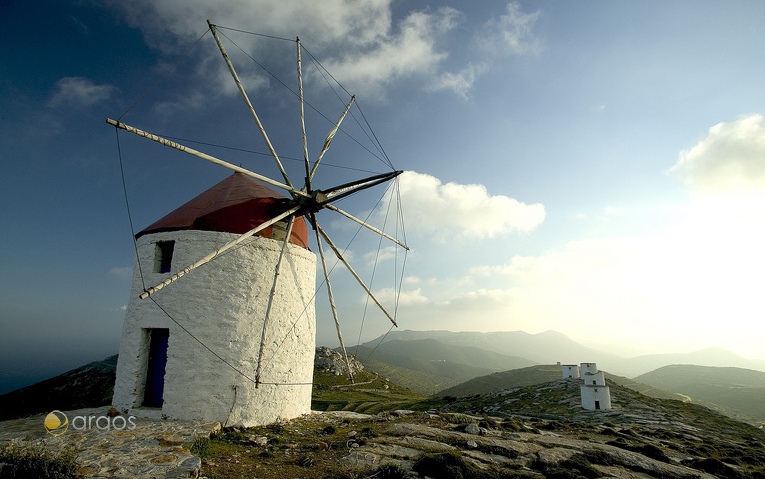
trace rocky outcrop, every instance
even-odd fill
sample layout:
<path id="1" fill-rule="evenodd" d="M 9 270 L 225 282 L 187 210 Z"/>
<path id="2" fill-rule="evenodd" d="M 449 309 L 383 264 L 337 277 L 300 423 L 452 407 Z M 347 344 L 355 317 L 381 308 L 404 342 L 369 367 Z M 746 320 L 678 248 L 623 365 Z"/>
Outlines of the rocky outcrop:
<path id="1" fill-rule="evenodd" d="M 428 412 L 396 411 L 370 415 L 341 411 L 317 413 L 278 425 L 250 430 L 226 430 L 216 438 L 242 444 L 265 477 L 271 472 L 290 475 L 290 467 L 323 467 L 308 477 L 342 477 L 350 471 L 358 475 L 407 478 L 430 477 L 463 477 L 477 479 L 504 477 L 522 478 L 603 477 L 695 479 L 713 479 L 717 477 L 746 477 L 741 466 L 717 462 L 711 465 L 729 473 L 722 476 L 710 471 L 709 459 L 692 458 L 682 441 L 657 441 L 630 428 L 615 430 L 605 426 L 580 426 L 535 418 L 517 419 L 438 412 L 432 410 Z M 221 458 L 203 460 L 203 473 L 206 465 L 213 468 L 211 475 L 224 472 Z M 267 438 L 258 445 L 248 437 L 252 433 Z M 243 471 L 247 470 L 246 455 L 238 456 Z M 629 437 L 632 441 L 620 443 L 618 437 Z"/>
<path id="2" fill-rule="evenodd" d="M 316 348 L 314 362 L 314 366 L 317 370 L 331 373 L 337 376 L 348 374 L 348 369 L 342 354 L 325 346 Z M 351 369 L 351 373 L 354 374 L 364 369 L 364 366 L 353 356 L 348 357 Z"/>

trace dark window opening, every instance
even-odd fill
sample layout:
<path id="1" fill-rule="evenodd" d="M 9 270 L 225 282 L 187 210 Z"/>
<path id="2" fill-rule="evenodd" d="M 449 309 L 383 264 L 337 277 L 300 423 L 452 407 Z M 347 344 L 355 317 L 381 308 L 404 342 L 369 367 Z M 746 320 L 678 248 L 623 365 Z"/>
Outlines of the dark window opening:
<path id="1" fill-rule="evenodd" d="M 154 273 L 167 273 L 171 271 L 172 260 L 174 249 L 174 241 L 160 241 L 156 243 L 155 250 L 155 264 Z"/>
<path id="2" fill-rule="evenodd" d="M 599 401 L 595 401 L 595 409 L 598 410 L 600 409 L 600 403 Z"/>

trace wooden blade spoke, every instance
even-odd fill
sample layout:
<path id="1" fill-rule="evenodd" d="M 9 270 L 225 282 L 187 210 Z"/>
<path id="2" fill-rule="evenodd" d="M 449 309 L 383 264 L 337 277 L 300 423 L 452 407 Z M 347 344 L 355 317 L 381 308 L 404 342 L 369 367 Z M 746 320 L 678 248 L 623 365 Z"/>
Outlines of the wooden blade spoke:
<path id="1" fill-rule="evenodd" d="M 364 179 L 340 185 L 323 191 L 327 198 L 333 202 L 362 190 L 367 189 L 395 178 L 404 172 L 402 171 L 393 171 L 393 172 L 377 175 Z"/>
<path id="2" fill-rule="evenodd" d="M 311 191 L 311 184 L 310 163 L 308 151 L 306 130 L 305 127 L 304 102 L 302 73 L 301 54 L 301 46 L 299 36 L 296 40 L 297 48 L 297 62 L 298 84 L 298 92 L 300 111 L 300 118 L 305 168 L 306 175 L 305 180 L 305 191 Z"/>
<path id="3" fill-rule="evenodd" d="M 191 271 L 202 265 L 207 263 L 227 250 L 239 244 L 263 229 L 274 224 L 282 219 L 292 215 L 300 209 L 299 207 L 294 207 L 263 223 L 214 251 L 198 261 L 175 274 L 166 280 L 144 291 L 138 298 L 144 299 L 159 290 L 180 278 Z"/>
<path id="4" fill-rule="evenodd" d="M 351 382 L 353 381 L 352 369 L 351 369 L 341 330 L 333 295 L 324 253 L 321 240 L 319 236 L 318 224 L 314 214 L 309 215 L 312 223 L 315 227 L 316 237 L 322 265 L 329 298 L 329 302 L 335 323 L 338 337 L 343 355 Z"/>
<path id="5" fill-rule="evenodd" d="M 322 150 L 312 168 L 308 176 L 309 179 L 312 179 L 321 160 L 328 149 L 341 123 L 348 112 L 351 106 L 355 100 L 355 94 L 351 99 L 338 121 L 328 135 L 325 140 L 325 142 Z"/>
<path id="6" fill-rule="evenodd" d="M 401 246 L 408 251 L 409 250 L 408 246 L 396 239 L 385 233 L 381 230 L 367 223 L 362 220 L 357 218 L 350 214 L 330 204 L 325 204 L 324 206 L 345 216 L 355 222 L 386 238 Z"/>
<path id="7" fill-rule="evenodd" d="M 250 101 L 238 76 L 217 33 L 215 26 L 208 20 L 208 25 L 215 39 L 240 93 L 242 96 L 267 146 L 279 169 L 287 185 L 293 188 L 289 178 L 269 138 Z"/>
<path id="8" fill-rule="evenodd" d="M 281 266 L 292 232 L 294 221 L 294 216 L 290 216 L 287 227 L 285 239 L 275 269 L 275 273 L 272 287 L 270 293 L 265 316 L 263 326 L 256 370 L 256 388 L 259 387 L 262 369 L 262 359 L 264 351 L 264 346 L 266 342 L 266 333 L 275 294 Z"/>
<path id="9" fill-rule="evenodd" d="M 394 326 L 398 326 L 394 319 L 386 310 L 376 298 L 363 281 L 344 258 L 339 250 L 320 226 L 316 223 L 315 225 L 317 232 L 324 239 L 334 252 L 338 258 L 345 266 L 370 297 L 386 316 L 387 316 Z"/>
<path id="10" fill-rule="evenodd" d="M 285 190 L 295 195 L 311 198 L 307 193 L 297 190 L 292 187 L 276 181 L 241 167 L 237 166 L 196 150 L 139 129 L 111 119 L 107 119 L 106 122 L 116 127 L 137 135 L 189 154 L 224 167 L 234 171 L 239 172 L 268 184 Z"/>

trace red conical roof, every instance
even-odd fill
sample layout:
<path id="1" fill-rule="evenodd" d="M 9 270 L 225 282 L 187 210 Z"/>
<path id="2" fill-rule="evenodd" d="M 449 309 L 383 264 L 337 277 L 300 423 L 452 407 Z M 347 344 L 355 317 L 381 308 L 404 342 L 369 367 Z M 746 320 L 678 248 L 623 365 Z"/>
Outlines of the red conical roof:
<path id="1" fill-rule="evenodd" d="M 271 219 L 285 210 L 288 198 L 252 178 L 237 172 L 186 203 L 138 233 L 136 237 L 156 232 L 193 229 L 191 230 L 219 231 L 242 234 Z M 302 216 L 297 216 L 293 227 L 290 242 L 304 248 L 308 247 L 306 224 Z M 273 238 L 273 228 L 269 226 L 256 235 Z"/>

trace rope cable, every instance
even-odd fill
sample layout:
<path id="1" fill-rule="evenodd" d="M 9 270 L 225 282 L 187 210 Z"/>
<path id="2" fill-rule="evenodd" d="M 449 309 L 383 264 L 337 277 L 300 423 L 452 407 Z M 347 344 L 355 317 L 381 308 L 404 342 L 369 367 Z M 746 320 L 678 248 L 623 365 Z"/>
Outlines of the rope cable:
<path id="1" fill-rule="evenodd" d="M 120 170 L 126 207 L 131 233 L 131 237 L 133 238 L 133 243 L 138 267 L 142 283 L 142 287 L 145 291 L 146 287 L 142 271 L 140 257 L 138 250 L 137 243 L 135 239 L 135 233 L 130 206 L 126 183 L 120 142 L 119 139 L 119 128 L 115 127 L 116 141 L 118 152 Z"/>
<path id="2" fill-rule="evenodd" d="M 218 30 L 222 29 L 251 35 L 256 36 L 273 39 L 286 41 L 290 42 L 294 42 L 294 39 L 290 39 L 273 35 L 251 32 L 230 27 L 226 27 L 218 25 L 214 25 Z"/>
<path id="3" fill-rule="evenodd" d="M 159 134 L 157 135 L 173 141 L 196 144 L 245 153 L 247 153 L 264 156 L 271 158 L 273 156 L 269 153 L 242 148 L 207 142 L 198 141 L 180 137 L 177 137 L 170 135 Z M 323 161 L 322 166 L 374 174 L 378 174 L 381 172 L 378 171 L 363 169 L 329 163 Z M 280 159 L 284 159 L 296 162 L 304 162 L 304 158 L 301 158 L 279 155 Z"/>
<path id="4" fill-rule="evenodd" d="M 341 128 L 340 130 L 356 142 L 360 146 L 365 149 L 384 164 L 392 169 L 395 169 L 385 153 L 370 137 L 368 132 L 360 123 L 353 112 L 351 111 L 351 116 L 370 141 L 384 157 L 380 157 Z M 346 94 L 350 95 L 347 89 L 341 85 L 322 64 L 301 44 L 301 46 L 315 65 L 329 87 L 340 101 L 343 101 L 339 94 L 335 90 L 324 74 L 324 71 Z M 357 107 L 364 118 L 363 113 L 360 108 L 357 99 L 356 102 L 356 109 Z M 371 126 L 366 122 L 370 130 L 371 130 Z"/>
<path id="5" fill-rule="evenodd" d="M 240 46 L 228 36 L 224 33 L 220 33 L 237 48 L 248 58 L 274 79 L 296 98 L 299 98 L 299 94 L 262 64 L 256 60 Z M 362 148 L 386 165 L 391 167 L 390 161 L 386 161 L 381 158 L 374 152 L 365 145 L 355 138 L 341 127 L 337 130 L 340 131 Z M 331 119 L 316 107 L 304 98 L 302 102 L 332 125 L 336 124 Z M 326 70 L 314 57 L 301 43 L 300 46 L 308 55 L 311 59 L 313 61 L 320 65 L 319 73 L 321 73 L 321 69 Z M 350 96 L 352 95 L 333 77 L 332 79 Z M 253 35 L 257 35 L 267 37 L 270 35 L 265 35 L 238 30 L 234 30 Z M 280 40 L 287 40 L 286 38 L 274 37 Z M 327 83 L 334 93 L 334 90 L 328 81 Z M 355 118 L 352 112 L 351 117 Z M 366 138 L 370 138 L 368 134 Z M 332 77 L 331 73 L 329 77 Z M 337 95 L 336 91 L 334 95 Z M 292 42 L 293 40 L 288 40 Z M 357 124 L 358 120 L 356 120 Z"/>
<path id="6" fill-rule="evenodd" d="M 362 334 L 368 309 L 370 299 L 369 295 L 367 295 L 364 308 L 356 346 L 356 355 L 358 358 L 358 347 L 359 349 Z M 370 290 L 374 281 L 382 245 L 383 236 L 380 235 L 377 248 L 374 265 L 371 275 L 370 282 Z M 384 231 L 387 224 L 390 211 L 390 202 L 389 202 L 384 221 L 382 230 Z M 387 189 L 383 196 L 384 197 L 388 192 Z M 390 184 L 388 190 L 390 190 Z M 377 205 L 375 207 L 376 210 Z"/>

